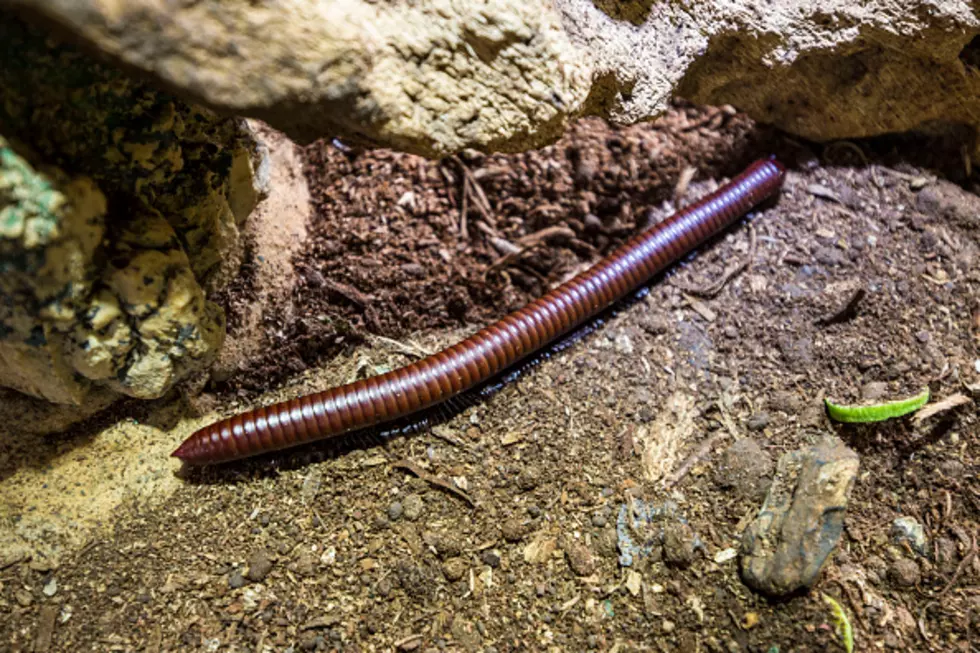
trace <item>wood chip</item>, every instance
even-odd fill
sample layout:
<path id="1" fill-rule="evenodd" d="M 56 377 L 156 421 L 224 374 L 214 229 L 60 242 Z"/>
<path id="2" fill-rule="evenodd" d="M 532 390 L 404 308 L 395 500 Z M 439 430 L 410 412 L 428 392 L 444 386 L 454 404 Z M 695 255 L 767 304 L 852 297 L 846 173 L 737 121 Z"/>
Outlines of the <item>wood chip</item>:
<path id="1" fill-rule="evenodd" d="M 817 197 L 838 203 L 842 203 L 839 197 L 834 191 L 823 185 L 814 183 L 807 186 L 807 191 L 811 194 Z"/>
<path id="2" fill-rule="evenodd" d="M 914 414 L 913 420 L 916 424 L 920 424 L 927 419 L 938 414 L 972 402 L 971 398 L 961 393 L 957 393 L 947 397 L 940 401 L 926 405 Z"/>
<path id="3" fill-rule="evenodd" d="M 420 634 L 412 634 L 394 643 L 394 648 L 407 651 L 413 650 L 419 647 L 423 640 L 423 636 Z"/>
<path id="4" fill-rule="evenodd" d="M 696 168 L 689 166 L 682 171 L 675 188 L 674 195 L 674 200 L 675 206 L 680 207 L 683 200 L 687 194 L 690 183 L 693 179 L 697 172 Z"/>
<path id="5" fill-rule="evenodd" d="M 715 445 L 727 437 L 728 433 L 724 431 L 719 431 L 702 442 L 668 478 L 666 484 L 668 489 L 673 487 L 686 476 L 695 465 L 709 454 Z"/>
<path id="6" fill-rule="evenodd" d="M 707 321 L 712 322 L 717 319 L 717 314 L 703 302 L 696 298 L 686 293 L 682 293 L 684 298 L 690 307 Z"/>
<path id="7" fill-rule="evenodd" d="M 530 564 L 542 564 L 548 561 L 557 547 L 557 540 L 546 533 L 539 533 L 525 548 L 523 557 L 525 561 Z"/>
<path id="8" fill-rule="evenodd" d="M 349 285 L 333 280 L 325 279 L 324 284 L 329 290 L 343 297 L 352 303 L 362 308 L 367 306 L 375 301 L 375 297 L 368 295 Z"/>
<path id="9" fill-rule="evenodd" d="M 523 435 L 519 432 L 514 431 L 510 431 L 503 436 L 501 443 L 504 446 L 509 446 L 517 443 L 523 441 Z"/>
<path id="10" fill-rule="evenodd" d="M 638 572 L 636 570 L 630 569 L 627 575 L 627 579 L 625 584 L 630 593 L 635 597 L 639 595 L 642 584 L 642 575 Z"/>
<path id="11" fill-rule="evenodd" d="M 40 609 L 38 620 L 38 629 L 35 637 L 34 648 L 35 653 L 42 653 L 48 651 L 51 647 L 56 620 L 60 609 L 60 605 L 50 604 L 44 604 Z"/>
<path id="12" fill-rule="evenodd" d="M 445 490 L 469 503 L 471 507 L 476 507 L 474 500 L 465 492 L 457 487 L 453 484 L 438 477 L 425 470 L 416 464 L 406 459 L 404 459 L 394 463 L 391 467 L 404 469 L 414 474 L 418 477 L 430 484 Z"/>

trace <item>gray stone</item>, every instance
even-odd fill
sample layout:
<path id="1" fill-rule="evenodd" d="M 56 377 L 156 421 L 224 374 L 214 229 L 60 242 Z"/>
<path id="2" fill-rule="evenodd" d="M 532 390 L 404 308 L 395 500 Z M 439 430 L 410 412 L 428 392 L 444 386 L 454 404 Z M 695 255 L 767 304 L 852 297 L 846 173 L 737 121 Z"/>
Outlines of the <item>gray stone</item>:
<path id="1" fill-rule="evenodd" d="M 899 544 L 908 543 L 914 551 L 922 555 L 926 554 L 927 548 L 927 539 L 923 527 L 915 518 L 906 516 L 895 519 L 892 524 L 892 536 L 895 542 Z"/>
<path id="2" fill-rule="evenodd" d="M 406 496 L 403 502 L 403 513 L 405 518 L 410 521 L 417 521 L 421 515 L 424 508 L 424 503 L 421 497 L 417 494 L 412 493 Z"/>
<path id="3" fill-rule="evenodd" d="M 775 478 L 759 514 L 742 535 L 740 569 L 744 582 L 754 590 L 773 596 L 782 596 L 812 586 L 840 539 L 848 498 L 859 468 L 859 456 L 838 440 L 826 439 L 814 446 L 788 453 L 780 458 Z"/>
<path id="4" fill-rule="evenodd" d="M 246 575 L 248 579 L 254 582 L 258 582 L 264 580 L 271 570 L 273 564 L 268 552 L 263 549 L 257 549 L 249 559 L 248 568 Z"/>

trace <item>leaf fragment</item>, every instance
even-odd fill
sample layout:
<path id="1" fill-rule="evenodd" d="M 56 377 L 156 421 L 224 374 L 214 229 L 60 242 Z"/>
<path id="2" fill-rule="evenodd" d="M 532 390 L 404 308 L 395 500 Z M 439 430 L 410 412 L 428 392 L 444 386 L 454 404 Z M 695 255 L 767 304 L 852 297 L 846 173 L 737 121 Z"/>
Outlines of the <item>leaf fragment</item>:
<path id="1" fill-rule="evenodd" d="M 878 422 L 902 416 L 914 412 L 929 402 L 930 392 L 926 387 L 922 392 L 912 397 L 893 401 L 869 405 L 838 405 L 825 398 L 825 403 L 829 415 L 834 421 L 846 423 L 867 423 Z"/>
<path id="2" fill-rule="evenodd" d="M 838 602 L 827 594 L 822 594 L 823 600 L 830 606 L 832 614 L 834 618 L 836 632 L 841 637 L 844 648 L 847 653 L 853 653 L 854 647 L 854 639 L 852 626 L 846 613 Z"/>

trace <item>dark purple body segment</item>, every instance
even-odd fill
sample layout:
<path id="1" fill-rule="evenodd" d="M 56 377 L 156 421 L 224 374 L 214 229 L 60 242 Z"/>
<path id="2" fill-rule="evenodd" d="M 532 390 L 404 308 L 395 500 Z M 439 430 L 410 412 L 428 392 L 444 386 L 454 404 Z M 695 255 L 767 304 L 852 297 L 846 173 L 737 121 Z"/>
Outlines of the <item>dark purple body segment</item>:
<path id="1" fill-rule="evenodd" d="M 596 265 L 520 309 L 466 339 L 439 352 L 391 372 L 274 405 L 260 407 L 211 424 L 189 436 L 172 455 L 193 465 L 222 463 L 325 439 L 402 418 L 450 399 L 490 379 L 579 326 L 635 290 L 778 191 L 784 181 L 785 168 L 773 158 L 756 161 L 732 181 L 706 197 L 634 237 Z"/>

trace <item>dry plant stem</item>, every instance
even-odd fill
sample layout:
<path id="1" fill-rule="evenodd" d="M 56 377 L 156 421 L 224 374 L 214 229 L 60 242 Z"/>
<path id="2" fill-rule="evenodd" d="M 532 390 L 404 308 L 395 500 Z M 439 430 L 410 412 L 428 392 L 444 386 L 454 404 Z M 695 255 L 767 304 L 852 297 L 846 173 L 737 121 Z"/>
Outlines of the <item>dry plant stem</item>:
<path id="1" fill-rule="evenodd" d="M 671 475 L 666 484 L 667 489 L 671 489 L 684 479 L 694 466 L 709 454 L 716 444 L 725 439 L 729 434 L 724 431 L 719 431 L 705 440 L 701 444 L 695 451 L 690 454 L 675 472 Z"/>
<path id="2" fill-rule="evenodd" d="M 706 286 L 699 288 L 694 288 L 674 281 L 674 285 L 683 291 L 691 295 L 703 298 L 709 299 L 718 295 L 731 280 L 749 268 L 751 263 L 755 256 L 757 241 L 755 228 L 750 224 L 748 228 L 749 232 L 749 250 L 745 258 L 725 271 L 720 278 Z"/>
<path id="3" fill-rule="evenodd" d="M 472 507 L 476 507 L 476 504 L 468 494 L 451 483 L 444 480 L 428 472 L 414 463 L 406 459 L 397 462 L 392 465 L 395 468 L 401 468 L 409 471 L 428 483 L 445 490 L 458 497 L 463 499 Z"/>

